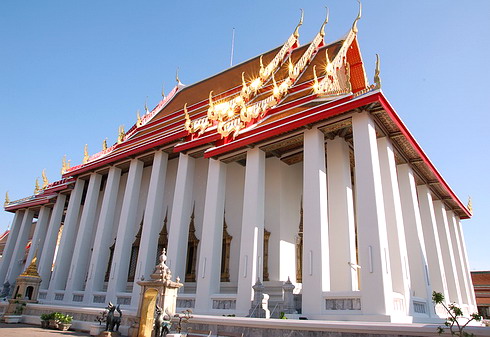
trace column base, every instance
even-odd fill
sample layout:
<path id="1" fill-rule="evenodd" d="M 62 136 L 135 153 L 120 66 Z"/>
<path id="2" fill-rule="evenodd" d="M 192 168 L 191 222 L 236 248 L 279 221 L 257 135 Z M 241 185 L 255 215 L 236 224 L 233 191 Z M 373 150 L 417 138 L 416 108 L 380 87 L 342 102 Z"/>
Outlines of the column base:
<path id="1" fill-rule="evenodd" d="M 301 317 L 305 317 L 310 320 L 315 320 L 338 321 L 347 321 L 370 322 L 376 322 L 399 323 L 411 323 L 415 322 L 415 318 L 410 316 L 400 315 L 395 314 L 391 315 L 378 315 L 356 314 L 343 314 L 339 314 L 305 315 L 298 315 Z M 434 319 L 430 322 L 434 323 Z"/>

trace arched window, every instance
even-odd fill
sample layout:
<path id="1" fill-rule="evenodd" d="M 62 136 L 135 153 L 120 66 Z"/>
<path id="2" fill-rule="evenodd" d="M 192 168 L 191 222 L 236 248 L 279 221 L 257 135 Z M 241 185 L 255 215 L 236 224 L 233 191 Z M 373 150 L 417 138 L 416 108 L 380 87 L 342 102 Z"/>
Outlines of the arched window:
<path id="1" fill-rule="evenodd" d="M 265 229 L 264 230 L 263 250 L 263 256 L 264 254 L 263 261 L 263 281 L 269 281 L 268 262 L 268 253 L 269 241 L 271 233 Z"/>
<path id="2" fill-rule="evenodd" d="M 188 242 L 187 253 L 187 260 L 186 269 L 185 282 L 196 282 L 196 268 L 197 252 L 199 241 L 195 234 L 195 226 L 194 222 L 195 214 L 195 207 L 194 205 L 189 226 Z"/>
<path id="3" fill-rule="evenodd" d="M 34 290 L 33 286 L 29 286 L 26 288 L 25 297 L 26 297 L 30 300 L 32 300 L 33 290 Z"/>
<path id="4" fill-rule="evenodd" d="M 109 248 L 109 258 L 108 262 L 104 279 L 104 282 L 108 282 L 109 280 L 111 268 L 112 263 L 113 259 L 115 246 L 116 242 L 116 238 L 115 238 L 113 243 Z"/>
<path id="5" fill-rule="evenodd" d="M 133 282 L 135 277 L 136 272 L 137 260 L 139 251 L 141 235 L 142 232 L 143 220 L 142 220 L 137 233 L 135 237 L 135 239 L 132 245 L 131 252 L 130 262 L 129 266 L 127 282 Z"/>
<path id="6" fill-rule="evenodd" d="M 230 248 L 232 237 L 228 232 L 227 229 L 227 225 L 226 220 L 224 215 L 223 224 L 223 237 L 222 242 L 221 265 L 221 282 L 229 282 L 230 280 L 229 270 L 230 252 Z"/>
<path id="7" fill-rule="evenodd" d="M 299 228 L 298 233 L 296 239 L 296 282 L 298 283 L 302 283 L 302 276 L 303 248 L 303 206 L 302 201 L 301 199 L 300 212 L 300 217 Z"/>
<path id="8" fill-rule="evenodd" d="M 156 265 L 160 263 L 159 258 L 161 255 L 163 251 L 163 249 L 167 250 L 168 248 L 168 231 L 167 227 L 168 217 L 167 219 L 168 209 L 167 211 L 163 222 L 163 226 L 162 229 L 159 234 L 158 244 L 157 248 Z"/>

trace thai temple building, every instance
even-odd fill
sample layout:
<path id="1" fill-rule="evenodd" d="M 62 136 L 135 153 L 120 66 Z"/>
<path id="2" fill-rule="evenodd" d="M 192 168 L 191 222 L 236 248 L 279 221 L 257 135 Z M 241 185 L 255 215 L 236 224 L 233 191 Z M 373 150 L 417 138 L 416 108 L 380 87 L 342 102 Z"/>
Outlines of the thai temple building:
<path id="1" fill-rule="evenodd" d="M 129 313 L 137 311 L 141 288 L 136 282 L 149 278 L 163 249 L 167 254 L 167 264 L 184 285 L 178 292 L 177 310 L 191 308 L 194 314 L 253 316 L 260 302 L 256 294 L 268 294 L 272 317 L 284 312 L 292 317 L 328 320 L 388 322 L 437 322 L 446 315 L 432 304 L 432 291 L 442 292 L 447 302 L 458 303 L 467 315 L 477 310 L 460 220 L 471 218 L 471 208 L 462 203 L 436 169 L 382 92 L 378 58 L 372 85 L 367 78 L 357 34 L 358 16 L 342 38 L 327 45 L 324 40 L 328 19 L 318 25 L 318 33 L 306 45 L 299 42 L 301 19 L 283 45 L 191 85 L 178 84 L 151 110 L 146 111 L 127 132 L 120 126 L 117 142 L 91 155 L 86 147 L 83 163 L 71 167 L 64 158 L 61 179 L 50 183 L 45 177 L 32 196 L 5 202 L 5 210 L 15 214 L 0 265 L 0 283 L 13 285 L 37 254 L 37 270 L 41 280 L 37 306 L 102 309 L 110 301 Z M 32 230 L 32 242 L 26 260 L 23 255 Z"/>

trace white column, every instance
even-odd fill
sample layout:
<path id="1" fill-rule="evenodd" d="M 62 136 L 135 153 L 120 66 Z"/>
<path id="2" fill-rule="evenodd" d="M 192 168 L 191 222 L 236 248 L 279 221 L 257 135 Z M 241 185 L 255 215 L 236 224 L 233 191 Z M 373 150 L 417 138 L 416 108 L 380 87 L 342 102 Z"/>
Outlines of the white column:
<path id="1" fill-rule="evenodd" d="M 130 258 L 132 240 L 135 234 L 136 220 L 143 169 L 144 163 L 136 159 L 132 159 L 130 166 L 127 181 L 118 228 L 117 233 L 117 238 L 113 257 L 113 261 L 107 291 L 107 301 L 116 302 L 116 293 L 125 291 L 126 289 Z M 138 305 L 135 303 L 131 303 L 132 306 Z"/>
<path id="2" fill-rule="evenodd" d="M 407 247 L 404 229 L 402 210 L 396 167 L 395 157 L 393 147 L 389 139 L 385 137 L 377 139 L 378 146 L 384 205 L 386 220 L 390 258 L 390 264 L 392 276 L 393 291 L 401 295 L 404 302 L 402 307 L 397 307 L 397 309 L 407 316 L 409 311 L 410 295 L 409 284 L 410 286 L 410 279 L 408 267 L 408 258 Z"/>
<path id="3" fill-rule="evenodd" d="M 219 292 L 221 271 L 221 258 L 224 208 L 225 202 L 226 165 L 218 160 L 209 159 L 209 164 L 203 222 L 202 232 L 205 233 L 206 239 L 201 242 L 199 264 L 197 280 L 196 300 L 195 307 L 196 312 L 203 314 L 209 313 L 212 308 L 212 303 L 211 296 Z"/>
<path id="4" fill-rule="evenodd" d="M 46 233 L 49 220 L 51 213 L 51 208 L 46 206 L 42 206 L 39 212 L 38 220 L 36 224 L 28 255 L 26 262 L 28 266 L 34 257 L 34 255 L 37 251 L 37 259 L 39 262 L 40 256 L 41 258 L 43 246 L 46 238 Z"/>
<path id="5" fill-rule="evenodd" d="M 418 185 L 417 190 L 423 233 L 428 262 L 430 282 L 434 291 L 441 292 L 446 299 L 448 297 L 448 293 L 441 249 L 439 236 L 438 234 L 432 196 L 430 191 L 427 185 Z"/>
<path id="6" fill-rule="evenodd" d="M 58 194 L 50 219 L 42 252 L 38 265 L 38 272 L 41 278 L 41 289 L 48 289 L 49 283 L 50 282 L 52 265 L 54 257 L 58 235 L 65 206 L 66 199 L 66 195 L 62 194 Z"/>
<path id="7" fill-rule="evenodd" d="M 135 280 L 139 280 L 143 275 L 147 280 L 155 267 L 159 234 L 163 226 L 163 206 L 165 187 L 165 182 L 168 158 L 168 154 L 162 151 L 157 151 L 154 157 L 145 212 L 140 243 L 140 247 L 136 270 Z M 139 300 L 141 287 L 134 281 L 132 299 L 131 303 L 138 303 Z"/>
<path id="8" fill-rule="evenodd" d="M 461 301 L 461 292 L 457 276 L 456 265 L 451 235 L 450 234 L 446 210 L 442 201 L 438 200 L 434 201 L 434 208 L 441 248 L 441 254 L 443 258 L 443 265 L 445 270 L 446 280 L 449 295 L 446 299 L 446 303 L 454 302 L 459 304 Z"/>
<path id="9" fill-rule="evenodd" d="M 265 189 L 265 153 L 258 148 L 254 148 L 247 151 L 245 179 L 242 223 L 239 262 L 239 268 L 236 310 L 237 314 L 241 316 L 248 313 L 253 297 L 253 291 L 252 287 L 258 278 L 262 279 L 262 269 L 263 245 Z"/>
<path id="10" fill-rule="evenodd" d="M 74 247 L 72 247 L 74 252 L 71 264 L 70 273 L 67 281 L 65 297 L 66 300 L 71 301 L 71 292 L 83 290 L 85 281 L 87 277 L 88 268 L 90 256 L 91 242 L 93 235 L 99 196 L 102 176 L 96 173 L 91 173 L 89 181 L 77 236 Z"/>
<path id="11" fill-rule="evenodd" d="M 427 258 L 420 214 L 419 206 L 417 198 L 415 178 L 412 170 L 408 164 L 402 164 L 398 166 L 398 176 L 404 223 L 409 259 L 409 264 L 411 283 L 411 295 L 415 297 L 422 298 L 427 301 L 427 314 L 434 315 L 432 300 L 432 290 L 429 282 Z M 414 315 L 413 301 L 410 302 L 410 314 Z"/>
<path id="12" fill-rule="evenodd" d="M 468 290 L 468 302 L 470 313 L 477 312 L 477 308 L 474 289 L 473 284 L 471 277 L 470 269 L 466 247 L 464 238 L 463 231 L 459 217 L 456 217 L 456 226 L 457 234 L 460 240 L 461 246 L 463 265 L 465 276 L 467 280 L 469 289 Z"/>
<path id="13" fill-rule="evenodd" d="M 303 260 L 302 283 L 303 287 L 302 302 L 302 313 L 306 315 L 318 315 L 325 309 L 325 303 L 322 293 L 330 290 L 329 241 L 328 232 L 328 216 L 327 187 L 324 134 L 316 128 L 304 132 L 303 186 Z"/>
<path id="14" fill-rule="evenodd" d="M 24 214 L 16 242 L 7 276 L 7 279 L 12 286 L 14 285 L 16 279 L 22 271 L 22 262 L 25 252 L 25 248 L 29 239 L 29 235 L 32 225 L 34 213 L 33 209 L 27 209 Z"/>
<path id="15" fill-rule="evenodd" d="M 89 276 L 86 284 L 85 291 L 84 302 L 88 304 L 93 304 L 93 291 L 102 291 L 105 274 L 109 258 L 109 248 L 112 243 L 111 238 L 114 222 L 117 198 L 120 184 L 121 174 L 121 169 L 114 166 L 109 169 L 108 177 L 105 188 L 99 217 L 96 228 L 96 232 L 90 264 Z"/>
<path id="16" fill-rule="evenodd" d="M 185 278 L 185 271 L 187 251 L 188 236 L 192 201 L 194 175 L 195 165 L 195 160 L 186 154 L 180 153 L 177 172 L 172 210 L 170 223 L 168 245 L 168 265 L 171 270 L 174 277 L 180 277 L 183 281 Z"/>
<path id="17" fill-rule="evenodd" d="M 355 164 L 356 203 L 356 213 L 358 232 L 358 247 L 359 263 L 361 267 L 361 304 L 363 314 L 380 315 L 392 315 L 393 308 L 391 272 L 389 265 L 389 258 L 387 228 L 386 224 L 381 176 L 375 128 L 375 123 L 367 112 L 353 114 L 352 120 Z"/>
<path id="18" fill-rule="evenodd" d="M 61 238 L 57 253 L 57 257 L 50 284 L 47 297 L 48 300 L 54 300 L 54 292 L 57 290 L 64 290 L 66 283 L 73 254 L 73 249 L 75 245 L 82 196 L 85 184 L 85 181 L 81 179 L 77 179 L 74 189 L 71 193 L 69 203 L 67 209 Z"/>
<path id="19" fill-rule="evenodd" d="M 447 211 L 448 222 L 449 230 L 451 237 L 453 247 L 453 251 L 455 256 L 456 278 L 460 288 L 461 294 L 461 301 L 459 305 L 468 304 L 469 292 L 469 287 L 467 278 L 465 276 L 463 256 L 462 247 L 459 235 L 457 229 L 458 225 L 457 220 L 455 214 L 451 211 Z"/>
<path id="20" fill-rule="evenodd" d="M 358 290 L 357 269 L 351 266 L 357 264 L 355 241 L 355 225 L 350 163 L 349 150 L 349 145 L 343 138 L 337 137 L 333 140 L 327 140 L 327 156 L 328 200 L 328 211 L 329 243 L 330 251 L 336 253 L 330 255 L 330 269 L 331 291 L 349 291 Z"/>
<path id="21" fill-rule="evenodd" d="M 10 230 L 5 248 L 4 249 L 3 254 L 0 265 L 0 287 L 5 283 L 8 270 L 11 263 L 14 250 L 17 241 L 25 210 L 17 210 L 15 213 Z"/>

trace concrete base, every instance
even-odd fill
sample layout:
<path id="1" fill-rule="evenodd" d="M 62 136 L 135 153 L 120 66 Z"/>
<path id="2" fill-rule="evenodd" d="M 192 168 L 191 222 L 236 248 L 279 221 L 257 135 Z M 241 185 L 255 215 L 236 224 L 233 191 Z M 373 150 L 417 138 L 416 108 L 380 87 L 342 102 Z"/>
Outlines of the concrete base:
<path id="1" fill-rule="evenodd" d="M 300 336 L 331 337 L 333 332 L 337 337 L 350 337 L 354 334 L 359 337 L 369 337 L 382 335 L 387 336 L 425 336 L 438 337 L 437 328 L 443 324 L 394 323 L 388 322 L 354 322 L 323 320 L 268 319 L 249 318 L 237 317 L 220 317 L 212 316 L 194 315 L 193 319 L 189 322 L 187 326 L 193 328 L 211 330 L 213 335 L 216 335 L 218 331 L 223 331 L 244 334 L 244 336 L 265 337 Z M 480 337 L 490 337 L 490 328 L 469 326 L 465 330 L 468 332 Z"/>

